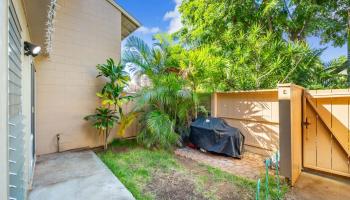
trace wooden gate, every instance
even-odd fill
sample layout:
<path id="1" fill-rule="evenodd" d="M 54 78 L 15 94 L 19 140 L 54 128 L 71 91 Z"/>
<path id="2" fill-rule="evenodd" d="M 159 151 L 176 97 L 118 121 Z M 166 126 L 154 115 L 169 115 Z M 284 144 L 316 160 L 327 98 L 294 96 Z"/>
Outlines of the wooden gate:
<path id="1" fill-rule="evenodd" d="M 350 111 L 349 109 L 350 93 L 348 89 L 343 90 L 330 90 L 304 91 L 303 100 L 303 167 L 338 175 L 350 177 L 350 167 L 349 163 L 350 149 L 349 124 L 350 119 L 349 115 Z"/>

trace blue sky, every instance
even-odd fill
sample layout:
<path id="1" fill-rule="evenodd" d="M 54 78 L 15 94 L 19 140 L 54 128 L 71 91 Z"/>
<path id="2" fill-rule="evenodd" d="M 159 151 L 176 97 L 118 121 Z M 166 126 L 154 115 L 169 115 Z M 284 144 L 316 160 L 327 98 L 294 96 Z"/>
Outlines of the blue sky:
<path id="1" fill-rule="evenodd" d="M 345 45 L 342 47 L 338 47 L 336 48 L 329 44 L 321 45 L 318 43 L 320 42 L 319 38 L 315 37 L 311 37 L 307 39 L 309 43 L 312 48 L 322 48 L 327 47 L 327 48 L 323 53 L 321 56 L 321 59 L 326 62 L 338 57 L 342 55 L 346 56 L 347 54 L 347 45 Z"/>
<path id="2" fill-rule="evenodd" d="M 181 0 L 114 0 L 139 21 L 143 26 L 137 31 L 132 34 L 141 38 L 145 40 L 148 44 L 152 44 L 152 35 L 159 32 L 167 32 L 171 33 L 181 28 L 181 17 L 177 9 L 181 2 Z M 339 57 L 341 55 L 346 55 L 347 49 L 346 45 L 340 48 L 335 48 L 328 44 L 324 45 L 319 45 L 319 39 L 315 37 L 311 37 L 307 39 L 311 47 L 316 48 L 328 47 L 321 56 L 322 61 L 330 61 L 331 59 Z"/>
<path id="3" fill-rule="evenodd" d="M 141 23 L 142 27 L 132 34 L 141 38 L 145 40 L 147 43 L 152 44 L 152 35 L 156 33 L 163 32 L 172 32 L 176 31 L 181 28 L 180 15 L 176 8 L 176 6 L 180 4 L 181 0 L 114 0 L 127 11 Z"/>

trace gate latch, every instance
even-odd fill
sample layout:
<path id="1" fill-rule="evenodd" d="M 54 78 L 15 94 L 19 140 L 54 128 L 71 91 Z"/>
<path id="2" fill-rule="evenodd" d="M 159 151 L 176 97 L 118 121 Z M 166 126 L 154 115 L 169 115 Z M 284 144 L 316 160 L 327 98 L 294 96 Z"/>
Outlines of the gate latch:
<path id="1" fill-rule="evenodd" d="M 308 118 L 307 117 L 304 123 L 303 121 L 303 125 L 306 127 L 304 128 L 309 128 L 307 127 L 311 124 L 308 122 Z"/>

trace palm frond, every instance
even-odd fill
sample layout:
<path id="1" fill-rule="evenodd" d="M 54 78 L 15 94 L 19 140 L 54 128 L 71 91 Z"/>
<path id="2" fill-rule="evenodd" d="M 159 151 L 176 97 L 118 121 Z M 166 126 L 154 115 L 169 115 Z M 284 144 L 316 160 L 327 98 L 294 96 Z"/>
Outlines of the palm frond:
<path id="1" fill-rule="evenodd" d="M 145 128 L 138 136 L 138 140 L 146 146 L 149 147 L 156 146 L 167 149 L 174 145 L 178 140 L 179 136 L 175 133 L 174 128 L 174 124 L 170 119 L 170 117 L 166 114 L 159 111 L 151 111 L 146 114 L 145 119 Z"/>
<path id="2" fill-rule="evenodd" d="M 126 115 L 123 115 L 120 120 L 117 132 L 117 135 L 122 136 L 124 136 L 126 130 L 135 120 L 136 118 L 137 120 L 138 113 L 136 112 L 131 112 Z"/>

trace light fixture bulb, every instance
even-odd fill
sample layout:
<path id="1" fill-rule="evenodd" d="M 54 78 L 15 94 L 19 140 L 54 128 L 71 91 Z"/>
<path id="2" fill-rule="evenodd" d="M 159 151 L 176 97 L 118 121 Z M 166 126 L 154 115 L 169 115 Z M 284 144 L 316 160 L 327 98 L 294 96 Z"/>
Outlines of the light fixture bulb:
<path id="1" fill-rule="evenodd" d="M 38 46 L 34 48 L 32 52 L 34 52 L 32 53 L 36 55 L 39 54 L 40 50 L 41 52 L 41 48 L 42 47 Z"/>
<path id="2" fill-rule="evenodd" d="M 37 45 L 33 44 L 29 42 L 25 41 L 24 44 L 24 53 L 27 57 L 28 56 L 30 55 L 34 57 L 36 56 L 40 53 L 41 49 L 41 47 Z"/>

